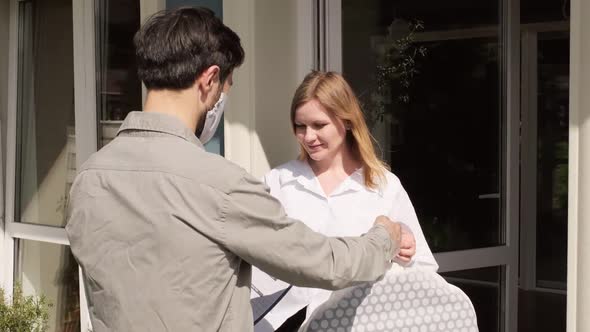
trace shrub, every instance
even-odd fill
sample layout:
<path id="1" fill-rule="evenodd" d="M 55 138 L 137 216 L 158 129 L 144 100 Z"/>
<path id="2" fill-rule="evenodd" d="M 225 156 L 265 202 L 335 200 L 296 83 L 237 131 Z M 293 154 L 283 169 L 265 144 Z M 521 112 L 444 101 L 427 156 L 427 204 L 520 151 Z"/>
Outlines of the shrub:
<path id="1" fill-rule="evenodd" d="M 22 288 L 18 282 L 14 287 L 12 299 L 8 299 L 5 295 L 5 291 L 0 287 L 0 332 L 44 332 L 48 329 L 49 311 L 50 307 L 52 306 L 44 295 L 38 296 L 24 296 Z"/>

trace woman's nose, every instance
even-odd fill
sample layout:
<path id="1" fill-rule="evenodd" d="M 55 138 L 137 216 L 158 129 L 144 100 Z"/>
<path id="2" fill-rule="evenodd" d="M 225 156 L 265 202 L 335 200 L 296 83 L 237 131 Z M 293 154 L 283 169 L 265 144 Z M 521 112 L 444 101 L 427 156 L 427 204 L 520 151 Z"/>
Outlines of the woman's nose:
<path id="1" fill-rule="evenodd" d="M 307 128 L 305 132 L 304 138 L 305 142 L 313 142 L 317 138 L 317 134 L 316 133 L 313 129 L 309 128 Z"/>

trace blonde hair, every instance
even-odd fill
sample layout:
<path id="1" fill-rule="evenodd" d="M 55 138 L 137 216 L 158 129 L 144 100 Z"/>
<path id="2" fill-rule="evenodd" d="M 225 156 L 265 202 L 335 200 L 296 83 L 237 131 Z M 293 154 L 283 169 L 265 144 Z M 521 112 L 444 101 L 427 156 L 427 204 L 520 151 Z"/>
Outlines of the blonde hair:
<path id="1" fill-rule="evenodd" d="M 373 143 L 374 139 L 369 132 L 358 100 L 348 83 L 339 73 L 331 72 L 311 71 L 304 79 L 295 92 L 292 102 L 290 115 L 293 131 L 295 131 L 295 116 L 297 109 L 310 101 L 315 100 L 324 108 L 346 124 L 350 129 L 347 133 L 346 141 L 354 156 L 363 166 L 365 186 L 372 189 L 378 188 L 385 178 L 385 172 L 390 167 L 377 157 Z M 309 156 L 301 144 L 299 160 L 307 160 Z"/>

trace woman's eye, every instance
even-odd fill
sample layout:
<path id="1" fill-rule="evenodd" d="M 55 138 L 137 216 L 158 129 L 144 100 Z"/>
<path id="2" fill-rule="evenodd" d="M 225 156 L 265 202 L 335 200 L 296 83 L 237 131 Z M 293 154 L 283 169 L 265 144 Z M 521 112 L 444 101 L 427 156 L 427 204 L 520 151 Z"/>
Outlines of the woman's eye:
<path id="1" fill-rule="evenodd" d="M 294 125 L 296 129 L 301 129 L 305 128 L 305 125 L 301 124 L 296 124 Z"/>

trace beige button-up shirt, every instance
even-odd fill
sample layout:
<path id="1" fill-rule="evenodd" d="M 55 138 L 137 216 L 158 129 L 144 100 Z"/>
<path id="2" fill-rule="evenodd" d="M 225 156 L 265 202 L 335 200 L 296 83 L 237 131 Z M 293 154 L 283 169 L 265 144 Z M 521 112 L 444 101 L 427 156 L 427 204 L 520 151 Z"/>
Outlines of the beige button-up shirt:
<path id="1" fill-rule="evenodd" d="M 194 134 L 175 118 L 164 114 L 133 112 L 128 115 L 117 136 L 111 143 L 90 157 L 80 171 L 71 189 L 69 209 L 70 218 L 66 228 L 72 251 L 84 271 L 93 331 L 252 331 L 252 314 L 249 302 L 252 265 L 293 285 L 332 289 L 344 288 L 360 282 L 377 280 L 390 266 L 389 260 L 397 249 L 383 226 L 375 226 L 362 237 L 329 238 L 313 231 L 302 223 L 288 218 L 279 202 L 267 193 L 267 187 L 236 165 L 217 155 L 206 152 Z"/>

